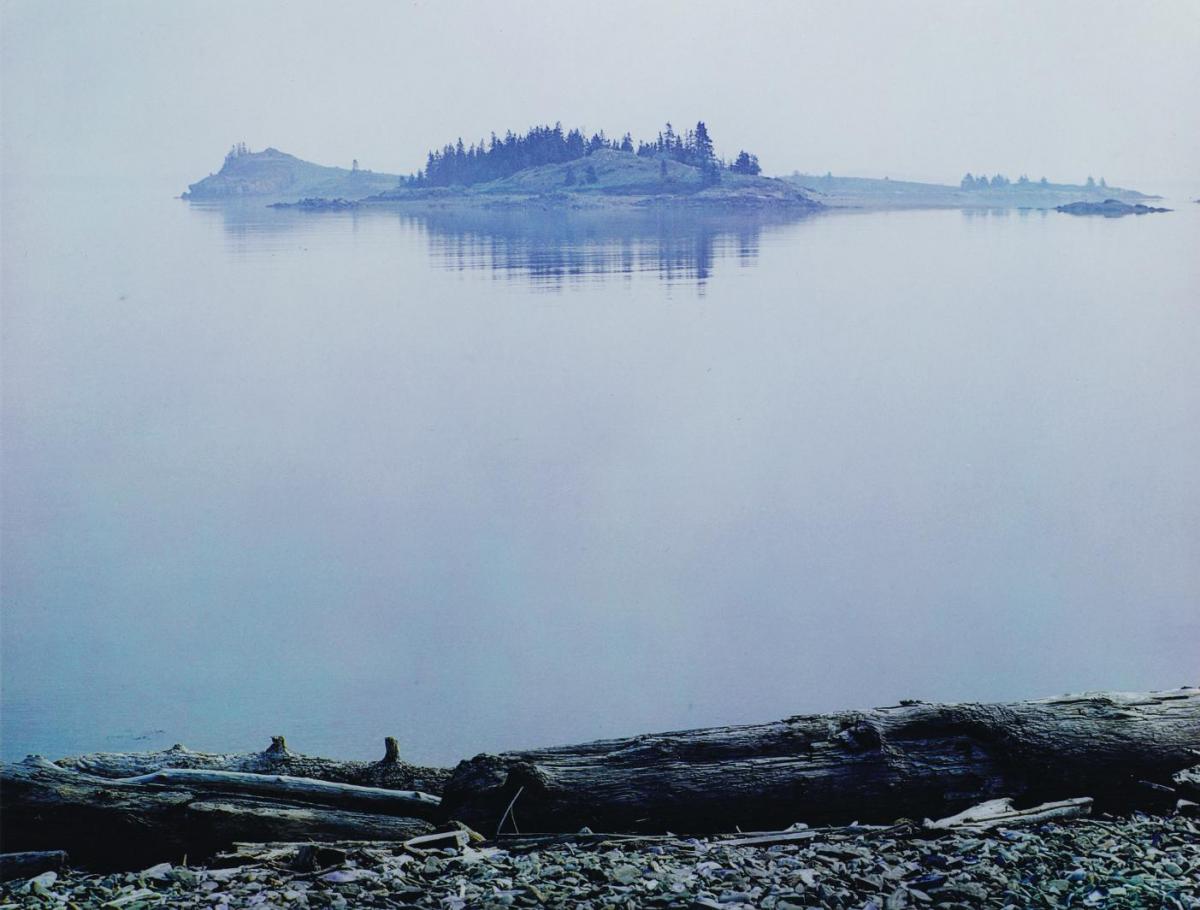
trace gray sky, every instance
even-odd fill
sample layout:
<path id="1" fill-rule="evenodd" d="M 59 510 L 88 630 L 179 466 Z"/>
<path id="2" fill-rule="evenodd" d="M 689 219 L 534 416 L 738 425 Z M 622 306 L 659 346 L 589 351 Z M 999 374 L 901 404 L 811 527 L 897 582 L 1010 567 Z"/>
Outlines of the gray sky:
<path id="1" fill-rule="evenodd" d="M 228 145 L 242 139 L 256 149 L 270 144 L 312 160 L 407 172 L 419 166 L 429 145 L 552 121 L 649 137 L 669 118 L 678 126 L 706 119 L 721 154 L 755 150 L 770 174 L 798 169 L 956 180 L 965 169 L 1080 180 L 1090 173 L 1147 190 L 1195 178 L 1200 152 L 1200 4 L 1193 0 L 1117 2 L 846 2 L 563 2 L 253 2 L 249 0 L 3 0 L 3 165 L 8 179 L 43 173 L 150 179 L 179 188 L 217 168 Z"/>

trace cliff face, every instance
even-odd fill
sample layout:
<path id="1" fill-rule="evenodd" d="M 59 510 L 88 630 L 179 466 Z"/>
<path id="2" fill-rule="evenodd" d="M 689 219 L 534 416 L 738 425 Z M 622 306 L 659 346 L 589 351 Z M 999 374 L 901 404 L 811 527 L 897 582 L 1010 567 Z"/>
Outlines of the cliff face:
<path id="1" fill-rule="evenodd" d="M 219 172 L 190 185 L 182 198 L 196 200 L 215 200 L 255 196 L 299 198 L 305 196 L 360 198 L 385 191 L 398 185 L 399 177 L 395 175 L 317 165 L 272 148 L 262 151 L 228 155 Z"/>

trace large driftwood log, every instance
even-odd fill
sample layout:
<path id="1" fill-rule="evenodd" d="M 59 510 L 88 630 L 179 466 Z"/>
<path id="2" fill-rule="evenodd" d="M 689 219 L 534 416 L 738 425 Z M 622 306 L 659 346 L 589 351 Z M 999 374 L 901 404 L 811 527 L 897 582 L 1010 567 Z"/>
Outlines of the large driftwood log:
<path id="1" fill-rule="evenodd" d="M 4 852 L 63 849 L 83 865 L 120 868 L 210 855 L 236 841 L 275 840 L 404 839 L 433 830 L 428 820 L 440 816 L 438 797 L 288 777 L 199 770 L 165 770 L 129 779 L 107 779 L 70 770 L 35 756 L 19 763 L 0 766 L 0 841 Z"/>
<path id="2" fill-rule="evenodd" d="M 1172 774 L 1197 762 L 1192 750 L 1200 747 L 1200 688 L 1144 694 L 1101 693 L 1010 704 L 905 704 L 867 711 L 795 717 L 769 724 L 688 731 L 477 757 L 458 765 L 444 792 L 446 813 L 488 833 L 517 824 L 525 831 L 630 830 L 713 831 L 781 827 L 796 821 L 815 823 L 877 822 L 949 815 L 986 800 L 1012 796 L 1022 805 L 1074 797 L 1093 796 L 1098 810 L 1133 808 L 1148 799 L 1145 782 L 1170 786 Z"/>
<path id="3" fill-rule="evenodd" d="M 401 760 L 396 738 L 385 737 L 385 756 L 377 762 L 335 760 L 304 755 L 288 748 L 283 736 L 275 736 L 267 750 L 249 753 L 210 753 L 191 750 L 179 744 L 163 751 L 125 753 L 99 752 L 59 759 L 55 763 L 66 768 L 106 778 L 128 778 L 166 769 L 195 769 L 283 775 L 350 784 L 440 794 L 451 769 L 417 766 Z"/>

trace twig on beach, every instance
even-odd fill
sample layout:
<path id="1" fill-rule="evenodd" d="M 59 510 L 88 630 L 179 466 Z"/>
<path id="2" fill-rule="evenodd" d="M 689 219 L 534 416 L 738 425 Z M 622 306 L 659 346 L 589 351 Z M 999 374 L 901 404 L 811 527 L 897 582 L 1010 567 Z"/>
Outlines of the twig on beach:
<path id="1" fill-rule="evenodd" d="M 516 824 L 515 818 L 512 814 L 515 804 L 525 789 L 522 785 L 518 789 L 512 799 L 509 803 L 497 826 L 496 835 L 499 836 L 507 819 L 512 816 L 512 825 L 514 833 L 519 834 L 519 830 Z"/>

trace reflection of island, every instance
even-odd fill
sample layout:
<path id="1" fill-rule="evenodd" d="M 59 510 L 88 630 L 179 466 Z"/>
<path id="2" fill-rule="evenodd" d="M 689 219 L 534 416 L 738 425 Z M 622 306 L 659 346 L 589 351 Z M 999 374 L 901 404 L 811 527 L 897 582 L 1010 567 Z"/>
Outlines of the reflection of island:
<path id="1" fill-rule="evenodd" d="M 426 241 L 434 266 L 457 271 L 486 270 L 551 289 L 579 280 L 649 273 L 669 281 L 704 283 L 721 259 L 748 266 L 756 260 L 762 233 L 810 218 L 804 211 L 782 210 L 726 212 L 677 208 L 626 209 L 622 210 L 516 207 L 486 208 L 436 207 L 399 209 L 369 206 L 324 213 L 318 218 L 295 208 L 278 209 L 264 206 L 260 200 L 237 200 L 221 203 L 192 204 L 194 212 L 219 219 L 227 237 L 239 251 L 259 251 L 279 245 L 315 245 L 332 231 L 402 230 Z"/>
<path id="2" fill-rule="evenodd" d="M 761 213 L 721 214 L 680 210 L 610 213 L 553 209 L 542 211 L 514 210 L 455 210 L 402 213 L 397 216 L 427 234 L 434 262 L 455 270 L 487 269 L 551 288 L 589 277 L 631 276 L 635 273 L 654 273 L 664 280 L 704 282 L 712 274 L 716 261 L 729 258 L 745 266 L 757 258 L 761 233 L 766 229 L 802 220 L 803 214 Z"/>

